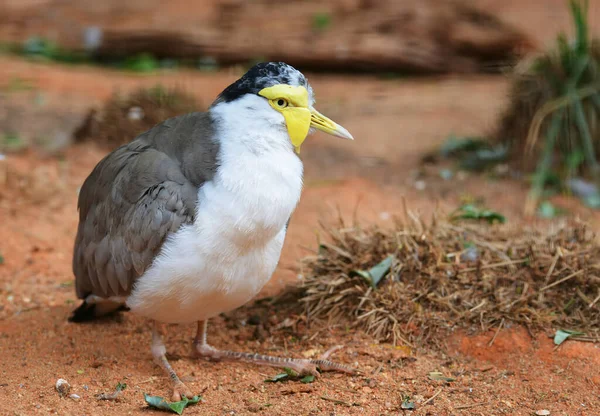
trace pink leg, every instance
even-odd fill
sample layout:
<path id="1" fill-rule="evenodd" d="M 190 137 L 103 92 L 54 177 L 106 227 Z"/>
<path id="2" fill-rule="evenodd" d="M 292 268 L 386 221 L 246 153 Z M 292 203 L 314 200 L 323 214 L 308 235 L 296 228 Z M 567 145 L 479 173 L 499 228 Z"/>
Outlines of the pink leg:
<path id="1" fill-rule="evenodd" d="M 341 346 L 337 346 L 327 351 L 318 359 L 301 359 L 285 358 L 263 355 L 255 353 L 249 353 L 221 350 L 216 349 L 208 344 L 206 339 L 207 333 L 207 321 L 199 321 L 198 328 L 196 336 L 194 340 L 194 354 L 199 357 L 203 357 L 215 360 L 243 361 L 260 365 L 266 365 L 274 367 L 289 368 L 300 374 L 320 375 L 317 369 L 321 371 L 335 371 L 353 374 L 357 371 L 351 367 L 331 362 L 326 359 L 334 352 L 341 348 Z"/>
<path id="2" fill-rule="evenodd" d="M 191 390 L 181 381 L 171 366 L 166 357 L 166 348 L 163 342 L 160 325 L 155 321 L 152 333 L 152 352 L 155 362 L 168 374 L 171 381 L 173 389 L 172 400 L 174 402 L 182 400 L 182 396 L 189 398 L 193 397 Z"/>

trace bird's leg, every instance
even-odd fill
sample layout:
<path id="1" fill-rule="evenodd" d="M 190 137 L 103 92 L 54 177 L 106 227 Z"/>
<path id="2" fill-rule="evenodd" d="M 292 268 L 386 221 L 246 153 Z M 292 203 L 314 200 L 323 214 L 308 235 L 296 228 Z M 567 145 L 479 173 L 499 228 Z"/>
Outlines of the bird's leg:
<path id="1" fill-rule="evenodd" d="M 172 381 L 173 389 L 172 401 L 176 402 L 182 400 L 182 396 L 189 398 L 193 397 L 191 390 L 181 381 L 171 366 L 166 357 L 166 348 L 163 341 L 162 334 L 162 329 L 155 320 L 152 333 L 152 354 L 155 361 L 169 376 L 170 380 Z"/>
<path id="2" fill-rule="evenodd" d="M 209 345 L 206 340 L 207 332 L 207 320 L 198 322 L 198 327 L 196 336 L 194 340 L 194 354 L 197 356 L 217 360 L 243 361 L 260 365 L 266 365 L 274 367 L 289 368 L 302 375 L 307 374 L 318 376 L 320 371 L 338 371 L 353 374 L 357 371 L 351 367 L 327 361 L 327 358 L 334 352 L 342 347 L 337 346 L 324 353 L 319 359 L 300 359 L 286 358 L 263 355 L 255 353 L 247 353 L 223 350 L 219 350 Z"/>

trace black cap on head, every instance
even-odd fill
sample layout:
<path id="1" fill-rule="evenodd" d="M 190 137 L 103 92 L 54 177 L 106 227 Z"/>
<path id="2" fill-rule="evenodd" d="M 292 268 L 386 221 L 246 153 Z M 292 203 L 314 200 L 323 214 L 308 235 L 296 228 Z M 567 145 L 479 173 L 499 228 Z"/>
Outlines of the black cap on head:
<path id="1" fill-rule="evenodd" d="M 263 89 L 274 85 L 283 84 L 298 86 L 304 86 L 311 94 L 311 90 L 305 77 L 302 73 L 291 66 L 283 62 L 267 62 L 257 64 L 251 68 L 238 80 L 229 86 L 218 96 L 213 105 L 222 102 L 231 102 L 245 94 L 257 94 Z"/>

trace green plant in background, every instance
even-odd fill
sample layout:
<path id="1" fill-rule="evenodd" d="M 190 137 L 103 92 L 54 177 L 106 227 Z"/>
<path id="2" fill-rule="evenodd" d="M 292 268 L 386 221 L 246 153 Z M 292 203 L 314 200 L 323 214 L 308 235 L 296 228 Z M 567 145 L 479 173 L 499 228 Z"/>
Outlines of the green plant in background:
<path id="1" fill-rule="evenodd" d="M 323 32 L 331 26 L 332 20 L 330 13 L 321 12 L 313 15 L 312 22 L 312 26 L 315 31 L 319 32 Z"/>
<path id="2" fill-rule="evenodd" d="M 27 143 L 17 134 L 10 132 L 6 133 L 0 134 L 0 151 L 5 152 L 17 152 L 22 150 L 27 147 Z"/>
<path id="3" fill-rule="evenodd" d="M 88 56 L 83 52 L 72 51 L 62 48 L 56 43 L 42 37 L 35 36 L 30 38 L 20 47 L 16 51 L 17 53 L 31 58 L 54 61 L 66 63 L 80 63 L 88 61 Z"/>
<path id="4" fill-rule="evenodd" d="M 540 152 L 526 208 L 529 213 L 533 212 L 542 195 L 547 178 L 553 174 L 553 169 L 557 170 L 562 180 L 578 174 L 587 176 L 600 188 L 600 165 L 597 160 L 600 153 L 600 130 L 599 126 L 600 104 L 600 41 L 590 37 L 587 19 L 588 1 L 569 0 L 575 31 L 575 38 L 571 43 L 563 33 L 558 38 L 555 49 L 537 58 L 525 74 L 523 82 L 529 87 L 522 93 L 534 93 L 538 95 L 534 100 L 539 104 L 531 122 L 525 143 L 525 155 L 531 155 L 535 149 Z"/>
<path id="5" fill-rule="evenodd" d="M 160 66 L 159 62 L 153 55 L 146 53 L 142 53 L 125 59 L 123 64 L 123 68 L 131 71 L 140 72 L 151 72 L 157 70 Z"/>

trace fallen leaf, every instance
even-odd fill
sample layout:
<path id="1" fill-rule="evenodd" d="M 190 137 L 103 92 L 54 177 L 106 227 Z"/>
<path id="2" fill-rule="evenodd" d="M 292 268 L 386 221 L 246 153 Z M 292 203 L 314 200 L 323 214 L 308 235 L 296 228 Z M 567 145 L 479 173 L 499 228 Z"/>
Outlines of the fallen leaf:
<path id="1" fill-rule="evenodd" d="M 548 201 L 543 201 L 540 205 L 538 209 L 538 217 L 549 219 L 554 218 L 565 213 L 563 209 L 558 208 Z"/>
<path id="2" fill-rule="evenodd" d="M 186 407 L 193 404 L 197 404 L 201 399 L 198 395 L 190 399 L 183 397 L 183 400 L 176 402 L 167 402 L 163 397 L 157 396 L 151 396 L 145 393 L 144 394 L 144 398 L 146 402 L 149 406 L 157 409 L 162 410 L 173 412 L 181 415 Z"/>
<path id="3" fill-rule="evenodd" d="M 263 381 L 268 382 L 278 382 L 282 381 L 287 380 L 289 379 L 289 375 L 286 373 L 282 373 L 278 374 L 269 379 L 266 379 Z"/>
<path id="4" fill-rule="evenodd" d="M 307 375 L 300 380 L 301 382 L 306 384 L 314 382 L 315 378 L 315 376 L 313 375 Z"/>
<path id="5" fill-rule="evenodd" d="M 124 383 L 119 382 L 116 386 L 114 391 L 111 393 L 101 393 L 95 396 L 99 400 L 117 400 L 121 394 L 124 389 L 128 386 Z"/>
<path id="6" fill-rule="evenodd" d="M 372 268 L 367 271 L 363 270 L 355 270 L 350 272 L 351 277 L 355 276 L 359 276 L 366 280 L 373 288 L 377 288 L 376 287 L 382 279 L 390 270 L 393 264 L 394 256 L 389 256 Z"/>
<path id="7" fill-rule="evenodd" d="M 271 383 L 286 381 L 298 380 L 303 383 L 308 384 L 306 383 L 311 383 L 315 380 L 315 376 L 311 375 L 308 375 L 301 378 L 299 374 L 295 371 L 289 368 L 285 367 L 284 370 L 285 372 L 276 375 L 269 379 L 263 380 L 266 382 L 273 382 Z"/>
<path id="8" fill-rule="evenodd" d="M 455 381 L 455 379 L 453 378 L 444 376 L 443 373 L 439 372 L 430 372 L 428 376 L 431 380 L 440 381 L 444 381 L 448 382 Z"/>
<path id="9" fill-rule="evenodd" d="M 554 339 L 554 343 L 555 345 L 559 345 L 561 344 L 571 336 L 575 336 L 584 335 L 584 333 L 578 331 L 570 330 L 565 330 L 559 329 L 558 331 L 557 329 Z"/>
<path id="10" fill-rule="evenodd" d="M 403 401 L 401 405 L 401 409 L 406 410 L 413 410 L 417 407 L 416 406 L 414 402 L 407 401 Z"/>

